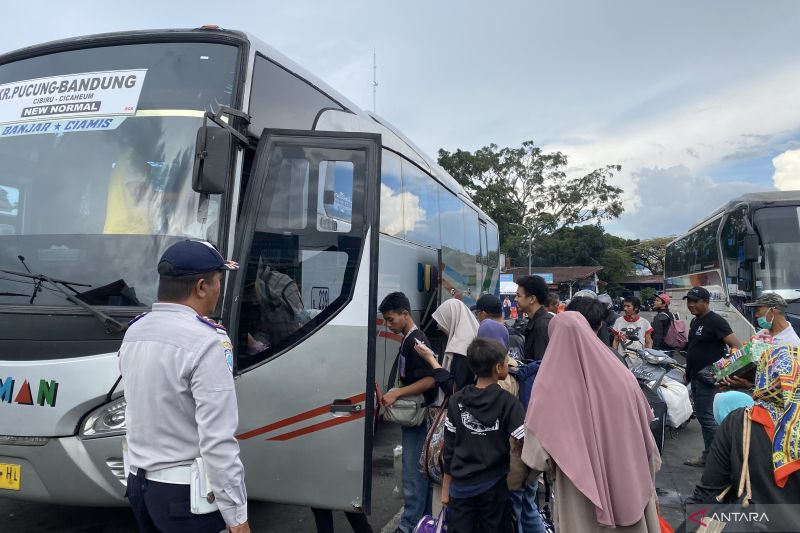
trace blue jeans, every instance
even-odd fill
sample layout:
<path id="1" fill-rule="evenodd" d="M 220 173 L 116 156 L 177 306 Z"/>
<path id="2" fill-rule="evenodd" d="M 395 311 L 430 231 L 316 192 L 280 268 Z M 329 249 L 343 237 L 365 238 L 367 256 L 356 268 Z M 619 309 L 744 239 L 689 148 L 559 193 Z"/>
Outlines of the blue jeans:
<path id="1" fill-rule="evenodd" d="M 410 533 L 424 515 L 431 513 L 431 503 L 432 487 L 430 481 L 424 477 L 420 471 L 419 462 L 427 432 L 427 424 L 423 423 L 420 427 L 402 427 L 402 474 L 404 506 L 400 522 L 400 529 L 406 533 Z"/>
<path id="2" fill-rule="evenodd" d="M 713 414 L 713 406 L 714 396 L 719 392 L 717 388 L 702 381 L 696 378 L 691 379 L 692 394 L 694 402 L 695 414 L 701 427 L 704 444 L 704 450 L 701 457 L 705 461 L 706 457 L 711 446 L 718 426 Z"/>
<path id="3" fill-rule="evenodd" d="M 545 533 L 545 528 L 536 503 L 536 497 L 538 485 L 538 480 L 534 480 L 534 482 L 520 490 L 510 492 L 513 507 L 513 511 L 518 520 L 518 533 Z"/>

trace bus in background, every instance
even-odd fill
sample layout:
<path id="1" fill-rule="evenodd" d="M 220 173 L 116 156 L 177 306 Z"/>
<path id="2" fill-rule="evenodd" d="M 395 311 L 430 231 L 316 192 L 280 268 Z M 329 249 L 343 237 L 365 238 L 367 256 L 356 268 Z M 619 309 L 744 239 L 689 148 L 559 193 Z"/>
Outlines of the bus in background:
<path id="1" fill-rule="evenodd" d="M 753 308 L 743 307 L 767 291 L 777 293 L 789 303 L 787 318 L 796 330 L 800 331 L 800 271 L 795 268 L 795 261 L 800 253 L 800 190 L 746 194 L 729 202 L 690 229 L 688 233 L 671 242 L 667 247 L 665 257 L 665 287 L 673 302 L 672 310 L 678 312 L 688 323 L 691 318 L 683 297 L 692 286 L 704 286 L 711 293 L 711 308 L 726 319 L 739 339 L 748 339 L 755 332 Z"/>
<path id="2" fill-rule="evenodd" d="M 127 321 L 146 311 L 156 299 L 158 258 L 173 242 L 188 238 L 209 240 L 243 267 L 227 276 L 216 316 L 230 331 L 239 408 L 239 436 L 250 498 L 317 507 L 370 512 L 371 460 L 376 389 L 386 389 L 400 340 L 381 326 L 376 304 L 389 292 L 399 290 L 409 295 L 416 319 L 425 318 L 443 299 L 457 297 L 469 304 L 482 293 L 496 291 L 499 267 L 497 225 L 476 207 L 456 181 L 385 120 L 363 110 L 269 46 L 244 33 L 205 27 L 192 30 L 139 31 L 82 37 L 26 48 L 0 57 L 0 463 L 0 497 L 79 505 L 125 505 L 121 440 L 125 432 L 125 400 L 116 355 Z"/>

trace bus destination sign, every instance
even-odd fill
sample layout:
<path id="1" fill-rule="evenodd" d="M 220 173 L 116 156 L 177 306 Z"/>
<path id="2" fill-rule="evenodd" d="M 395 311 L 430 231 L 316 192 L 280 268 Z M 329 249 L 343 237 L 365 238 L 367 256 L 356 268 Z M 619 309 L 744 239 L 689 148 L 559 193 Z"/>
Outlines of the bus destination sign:
<path id="1" fill-rule="evenodd" d="M 18 123 L 53 118 L 99 115 L 132 115 L 136 112 L 147 69 L 137 69 L 73 74 L 13 82 L 0 85 L 0 124 Z"/>

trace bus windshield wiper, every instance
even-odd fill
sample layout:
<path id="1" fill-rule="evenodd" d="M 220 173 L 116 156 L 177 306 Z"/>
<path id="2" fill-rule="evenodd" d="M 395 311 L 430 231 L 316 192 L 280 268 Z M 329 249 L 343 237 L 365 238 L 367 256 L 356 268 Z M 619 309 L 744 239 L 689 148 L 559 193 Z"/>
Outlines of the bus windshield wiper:
<path id="1" fill-rule="evenodd" d="M 88 311 L 91 315 L 97 318 L 106 328 L 109 333 L 113 330 L 117 332 L 123 332 L 127 329 L 127 325 L 121 323 L 112 317 L 104 313 L 92 305 L 85 302 L 77 297 L 79 294 L 72 286 L 91 287 L 91 285 L 53 278 L 44 274 L 35 274 L 31 272 L 22 272 L 4 269 L 0 269 L 1 272 L 31 279 L 35 282 L 33 294 L 31 296 L 31 304 L 34 301 L 44 282 L 49 283 L 56 290 L 64 295 L 66 299 Z M 74 294 L 67 292 L 64 287 L 70 289 Z"/>

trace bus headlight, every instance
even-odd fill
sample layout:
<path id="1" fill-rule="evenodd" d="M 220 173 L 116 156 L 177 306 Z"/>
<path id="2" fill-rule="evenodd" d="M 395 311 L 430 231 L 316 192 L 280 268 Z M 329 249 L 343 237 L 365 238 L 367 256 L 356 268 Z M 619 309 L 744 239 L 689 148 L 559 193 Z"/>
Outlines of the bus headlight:
<path id="1" fill-rule="evenodd" d="M 126 431 L 125 415 L 126 401 L 124 397 L 118 399 L 100 407 L 88 415 L 83 424 L 80 434 L 81 438 L 87 439 L 120 435 L 124 435 Z"/>

